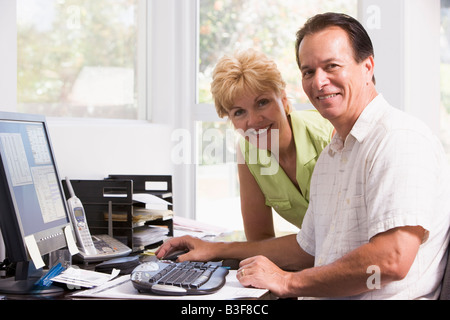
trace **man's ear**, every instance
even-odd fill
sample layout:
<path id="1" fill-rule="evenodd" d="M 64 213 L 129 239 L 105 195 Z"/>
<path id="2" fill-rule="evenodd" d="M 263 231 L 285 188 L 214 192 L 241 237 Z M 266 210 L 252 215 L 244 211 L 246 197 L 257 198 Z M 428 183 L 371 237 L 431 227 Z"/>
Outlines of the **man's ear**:
<path id="1" fill-rule="evenodd" d="M 365 69 L 364 69 L 366 73 L 366 83 L 372 82 L 374 78 L 374 71 L 375 63 L 374 58 L 373 56 L 369 56 L 366 60 L 363 61 L 363 65 Z"/>

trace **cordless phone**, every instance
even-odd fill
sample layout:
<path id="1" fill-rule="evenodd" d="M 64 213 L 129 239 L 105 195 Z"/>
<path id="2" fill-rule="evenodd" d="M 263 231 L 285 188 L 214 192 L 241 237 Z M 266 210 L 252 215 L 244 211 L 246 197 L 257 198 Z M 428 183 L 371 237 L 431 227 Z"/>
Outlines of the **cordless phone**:
<path id="1" fill-rule="evenodd" d="M 76 197 L 69 179 L 66 176 L 66 182 L 70 197 L 67 201 L 70 214 L 73 222 L 78 244 L 81 251 L 88 255 L 94 255 L 98 253 L 94 245 L 88 226 L 83 206 L 79 198 Z"/>
<path id="2" fill-rule="evenodd" d="M 80 251 L 77 255 L 83 260 L 87 262 L 101 261 L 123 256 L 125 256 L 132 252 L 131 248 L 130 248 L 121 242 L 108 235 L 97 235 L 91 236 L 88 225 L 84 209 L 80 199 L 75 194 L 70 181 L 66 176 L 66 184 L 70 197 L 67 201 L 70 214 L 74 227 L 78 245 Z"/>

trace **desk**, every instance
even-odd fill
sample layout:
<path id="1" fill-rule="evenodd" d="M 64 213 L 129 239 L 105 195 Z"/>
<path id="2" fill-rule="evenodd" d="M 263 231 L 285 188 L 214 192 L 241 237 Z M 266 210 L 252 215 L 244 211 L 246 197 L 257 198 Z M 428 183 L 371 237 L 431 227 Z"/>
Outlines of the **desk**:
<path id="1" fill-rule="evenodd" d="M 76 298 L 116 299 L 139 300 L 220 300 L 243 299 L 270 299 L 271 295 L 268 290 L 243 287 L 239 282 L 236 277 L 237 270 L 230 270 L 227 276 L 225 286 L 215 293 L 206 295 L 167 296 L 147 294 L 140 294 L 133 286 L 130 280 L 130 275 L 119 276 L 105 284 L 91 289 L 78 291 L 68 296 L 70 298 Z M 141 262 L 149 262 L 158 260 L 155 256 L 141 256 Z M 238 267 L 234 260 L 227 260 L 224 263 L 232 268 Z"/>
<path id="2" fill-rule="evenodd" d="M 23 295 L 3 294 L 4 300 L 67 300 L 82 299 L 86 300 L 95 299 L 145 300 L 231 300 L 235 299 L 252 300 L 264 300 L 275 299 L 268 290 L 243 287 L 236 278 L 236 270 L 231 270 L 227 276 L 225 286 L 215 293 L 206 295 L 167 296 L 147 294 L 140 294 L 133 286 L 130 280 L 130 275 L 121 275 L 103 285 L 91 289 L 71 290 L 62 290 L 53 294 L 41 295 L 37 294 Z M 87 269 L 92 269 L 95 267 L 91 264 L 87 266 Z M 64 288 L 64 283 L 59 285 Z"/>
<path id="3" fill-rule="evenodd" d="M 227 276 L 225 285 L 217 292 L 213 294 L 194 296 L 196 295 L 178 296 L 168 296 L 144 294 L 138 293 L 129 279 L 129 275 L 117 277 L 106 284 L 92 289 L 85 289 L 74 291 L 65 290 L 65 292 L 51 296 L 45 296 L 30 295 L 16 296 L 6 295 L 7 299 L 19 300 L 38 299 L 46 299 L 50 297 L 50 299 L 62 300 L 79 299 L 113 299 L 136 300 L 220 300 L 247 299 L 251 300 L 260 299 L 276 299 L 268 290 L 243 287 L 236 278 L 236 270 L 231 270 Z M 215 235 L 214 238 L 224 241 L 235 241 L 237 236 L 242 241 L 242 233 L 237 232 L 233 232 L 228 234 Z M 95 263 L 84 264 L 82 263 L 78 265 L 81 269 L 95 270 Z M 146 262 L 156 260 L 156 256 L 142 256 L 141 262 Z M 202 237 L 202 234 L 194 234 L 194 236 Z M 206 234 L 211 234 L 211 232 L 206 232 Z"/>
<path id="4" fill-rule="evenodd" d="M 91 289 L 77 292 L 71 295 L 72 298 L 84 298 L 107 299 L 145 300 L 221 300 L 244 299 L 271 299 L 271 296 L 268 290 L 243 287 L 236 278 L 236 270 L 231 270 L 227 276 L 225 286 L 215 293 L 207 295 L 172 296 L 166 296 L 147 294 L 140 294 L 133 286 L 128 275 L 118 277 L 104 285 Z"/>

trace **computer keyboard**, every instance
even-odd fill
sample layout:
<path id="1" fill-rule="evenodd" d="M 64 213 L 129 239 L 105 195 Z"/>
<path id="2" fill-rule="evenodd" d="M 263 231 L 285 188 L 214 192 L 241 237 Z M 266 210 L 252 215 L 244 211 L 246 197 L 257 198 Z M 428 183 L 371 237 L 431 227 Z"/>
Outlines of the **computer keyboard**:
<path id="1" fill-rule="evenodd" d="M 222 287 L 225 283 L 225 278 L 228 273 L 227 269 L 221 267 L 221 262 L 180 262 L 158 261 L 156 262 L 149 262 L 141 264 L 132 271 L 131 278 L 134 287 L 141 293 L 150 293 L 162 295 L 201 295 L 214 293 Z"/>

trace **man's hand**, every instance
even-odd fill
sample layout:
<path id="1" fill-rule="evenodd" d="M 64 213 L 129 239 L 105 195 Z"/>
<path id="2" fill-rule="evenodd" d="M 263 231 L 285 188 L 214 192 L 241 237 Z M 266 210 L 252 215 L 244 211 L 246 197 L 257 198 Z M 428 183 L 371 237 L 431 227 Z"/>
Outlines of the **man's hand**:
<path id="1" fill-rule="evenodd" d="M 279 297 L 289 297 L 289 279 L 292 273 L 286 272 L 282 270 L 273 263 L 267 258 L 263 256 L 255 256 L 241 261 L 240 268 L 237 273 L 237 278 L 243 286 L 249 287 L 249 286 L 257 288 L 268 289 L 275 295 Z"/>

